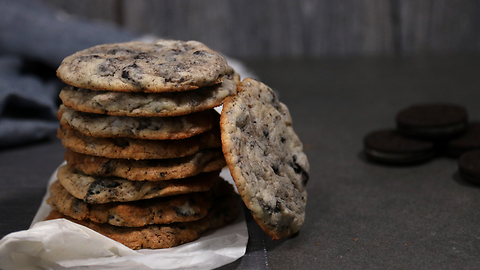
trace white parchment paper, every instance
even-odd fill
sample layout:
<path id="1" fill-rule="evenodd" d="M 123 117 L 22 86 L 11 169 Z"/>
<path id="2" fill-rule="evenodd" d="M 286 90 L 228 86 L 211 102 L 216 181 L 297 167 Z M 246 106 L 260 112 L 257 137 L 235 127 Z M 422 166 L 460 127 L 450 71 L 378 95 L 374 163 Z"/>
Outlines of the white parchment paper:
<path id="1" fill-rule="evenodd" d="M 233 223 L 225 227 L 208 232 L 199 239 L 193 242 L 169 249 L 151 250 L 132 250 L 125 246 L 87 228 L 63 219 L 43 221 L 52 209 L 45 201 L 49 196 L 48 191 L 29 229 L 9 234 L 0 240 L 0 269 L 6 270 L 49 269 L 133 269 L 137 270 L 150 269 L 213 269 L 237 260 L 245 254 L 248 237 L 248 232 L 243 214 Z M 224 169 L 220 175 L 233 184 L 229 169 Z M 49 181 L 49 185 L 56 180 L 56 170 Z"/>

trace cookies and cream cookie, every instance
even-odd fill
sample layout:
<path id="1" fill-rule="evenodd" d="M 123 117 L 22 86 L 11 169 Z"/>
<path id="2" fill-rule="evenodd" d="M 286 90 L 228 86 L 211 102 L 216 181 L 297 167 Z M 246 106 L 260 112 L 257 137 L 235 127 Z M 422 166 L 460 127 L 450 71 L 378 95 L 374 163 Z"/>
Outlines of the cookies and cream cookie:
<path id="1" fill-rule="evenodd" d="M 233 79 L 234 72 L 225 59 L 219 54 L 198 41 L 158 40 L 152 43 L 138 42 L 131 42 L 99 45 L 76 53 L 65 58 L 57 70 L 57 76 L 66 84 L 78 87 L 96 90 L 123 91 L 130 92 L 172 92 L 190 90 L 219 83 L 227 79 Z"/>
<path id="2" fill-rule="evenodd" d="M 212 188 L 214 181 L 218 180 L 219 171 L 201 174 L 187 178 L 164 181 L 132 181 L 116 177 L 103 177 L 87 175 L 71 168 L 68 164 L 59 168 L 57 175 L 58 180 L 63 187 L 73 196 L 87 203 L 98 204 L 113 202 L 123 202 L 140 200 L 184 194 L 195 192 L 204 192 L 208 191 Z"/>
<path id="3" fill-rule="evenodd" d="M 219 116 L 217 112 L 213 109 L 181 116 L 173 117 L 127 117 L 79 112 L 62 105 L 58 113 L 61 125 L 76 130 L 85 136 L 110 138 L 108 137 L 126 137 L 139 139 L 156 140 L 175 140 L 188 138 L 199 134 L 209 130 L 217 124 Z"/>
<path id="4" fill-rule="evenodd" d="M 57 137 L 60 138 L 64 147 L 73 151 L 79 153 L 110 158 L 131 159 L 139 160 L 144 159 L 163 159 L 178 158 L 192 155 L 203 149 L 214 148 L 221 147 L 220 135 L 218 127 L 204 133 L 186 139 L 178 140 L 146 140 L 127 138 L 100 138 L 84 136 L 73 130 L 60 127 L 57 131 Z"/>
<path id="5" fill-rule="evenodd" d="M 53 210 L 46 219 L 49 220 L 53 219 L 64 218 L 87 227 L 103 235 L 123 244 L 132 249 L 152 249 L 169 248 L 193 241 L 199 238 L 206 231 L 223 227 L 234 221 L 238 217 L 241 212 L 241 208 L 239 196 L 235 193 L 231 185 L 223 181 L 221 185 L 222 193 L 215 195 L 214 202 L 206 217 L 195 221 L 156 225 L 149 225 L 142 227 L 121 227 L 105 224 L 96 223 L 89 220 L 77 220 L 62 214 L 56 210 Z"/>
<path id="6" fill-rule="evenodd" d="M 258 81 L 247 78 L 239 84 L 237 95 L 226 98 L 221 116 L 221 136 L 224 154 L 233 178 L 240 194 L 245 204 L 250 210 L 254 218 L 264 231 L 274 239 L 290 236 L 298 231 L 304 222 L 307 194 L 305 186 L 308 179 L 309 164 L 306 156 L 303 151 L 302 144 L 292 127 L 292 121 L 287 107 L 279 101 L 274 92 L 266 85 Z"/>
<path id="7" fill-rule="evenodd" d="M 64 105 L 78 111 L 119 116 L 152 117 L 179 116 L 214 108 L 222 104 L 224 98 L 236 93 L 237 84 L 231 80 L 224 80 L 223 82 L 212 86 L 203 87 L 195 90 L 190 91 L 166 93 L 133 93 L 109 91 L 93 91 L 88 89 L 69 86 L 64 87 L 60 93 L 60 97 Z"/>
<path id="8" fill-rule="evenodd" d="M 113 159 L 82 154 L 67 150 L 64 156 L 69 166 L 81 171 L 86 174 L 101 176 L 113 176 L 135 181 L 160 181 L 190 177 L 203 172 L 209 172 L 222 169 L 226 164 L 221 148 L 215 148 L 202 150 L 192 155 L 181 158 L 169 159 L 156 159 L 140 160 L 118 159 Z"/>
<path id="9" fill-rule="evenodd" d="M 166 224 L 176 222 L 184 222 L 196 220 L 203 218 L 207 213 L 211 205 L 212 201 L 211 195 L 203 192 L 144 200 L 129 202 L 98 204 L 88 204 L 72 195 L 57 181 L 50 186 L 50 197 L 47 202 L 54 208 L 63 214 L 79 220 L 87 219 L 99 223 L 107 223 L 116 226 L 135 227 L 139 227 L 151 224 Z"/>

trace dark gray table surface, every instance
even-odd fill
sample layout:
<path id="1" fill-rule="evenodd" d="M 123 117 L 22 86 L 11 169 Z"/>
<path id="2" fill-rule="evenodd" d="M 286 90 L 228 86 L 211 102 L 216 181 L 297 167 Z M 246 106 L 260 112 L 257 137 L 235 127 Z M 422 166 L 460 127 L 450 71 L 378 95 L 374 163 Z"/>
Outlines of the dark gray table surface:
<path id="1" fill-rule="evenodd" d="M 466 106 L 472 120 L 480 120 L 480 57 L 438 57 L 403 59 L 354 59 L 246 61 L 247 65 L 267 84 L 277 91 L 281 100 L 289 107 L 296 132 L 302 140 L 311 165 L 306 220 L 299 234 L 289 239 L 273 241 L 258 232 L 245 257 L 223 269 L 262 269 L 263 238 L 265 238 L 269 269 L 478 269 L 480 261 L 480 187 L 465 182 L 457 175 L 457 160 L 442 156 L 424 164 L 408 167 L 382 166 L 367 162 L 362 155 L 362 140 L 365 134 L 376 129 L 394 127 L 394 117 L 399 110 L 412 104 L 430 102 L 452 102 Z M 0 151 L 0 237 L 15 231 L 27 229 L 44 195 L 47 181 L 54 170 L 62 161 L 64 149 L 57 139 Z"/>

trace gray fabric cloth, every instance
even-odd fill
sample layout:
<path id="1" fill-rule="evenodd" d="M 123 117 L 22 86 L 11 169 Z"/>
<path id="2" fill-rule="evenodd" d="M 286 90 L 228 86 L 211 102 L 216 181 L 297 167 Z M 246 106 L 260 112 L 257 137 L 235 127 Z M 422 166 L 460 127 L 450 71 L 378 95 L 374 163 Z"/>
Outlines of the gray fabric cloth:
<path id="1" fill-rule="evenodd" d="M 98 44 L 129 41 L 139 37 L 111 26 L 73 19 L 63 19 L 53 10 L 40 1 L 28 0 L 0 0 L 0 144 L 0 148 L 17 146 L 46 138 L 54 134 L 58 124 L 56 113 L 59 103 L 58 94 L 63 84 L 55 76 L 55 70 L 65 57 L 75 52 Z"/>
<path id="2" fill-rule="evenodd" d="M 55 115 L 55 111 L 58 106 L 56 101 L 60 84 L 55 78 L 44 80 L 33 74 L 23 73 L 25 61 L 20 56 L 14 55 L 2 55 L 0 61 L 0 147 L 10 147 L 42 139 L 52 134 L 58 125 Z"/>

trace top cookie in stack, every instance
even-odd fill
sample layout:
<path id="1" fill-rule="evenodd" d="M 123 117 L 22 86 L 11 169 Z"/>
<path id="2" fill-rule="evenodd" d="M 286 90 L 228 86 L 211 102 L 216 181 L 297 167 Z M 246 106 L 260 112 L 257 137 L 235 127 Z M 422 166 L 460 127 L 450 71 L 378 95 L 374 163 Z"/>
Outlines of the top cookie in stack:
<path id="1" fill-rule="evenodd" d="M 201 87 L 216 85 L 225 80 L 232 79 L 234 72 L 223 57 L 200 42 L 192 41 L 159 40 L 153 43 L 136 42 L 100 45 L 76 53 L 64 59 L 57 71 L 57 76 L 68 85 L 95 90 L 156 93 L 163 92 L 176 92 L 197 89 Z"/>
<path id="2" fill-rule="evenodd" d="M 68 85 L 59 93 L 63 103 L 58 112 L 61 125 L 57 133 L 67 150 L 65 157 L 67 164 L 59 170 L 58 181 L 50 190 L 51 196 L 48 201 L 56 211 L 49 218 L 66 217 L 81 223 L 132 248 L 166 248 L 194 240 L 205 230 L 224 225 L 234 220 L 239 213 L 238 198 L 232 188 L 219 177 L 219 172 L 226 164 L 221 148 L 219 124 L 219 115 L 213 108 L 222 104 L 225 97 L 236 94 L 239 77 L 222 56 L 198 41 L 159 40 L 152 43 L 135 42 L 99 45 L 76 53 L 64 59 L 57 71 L 57 76 Z"/>

